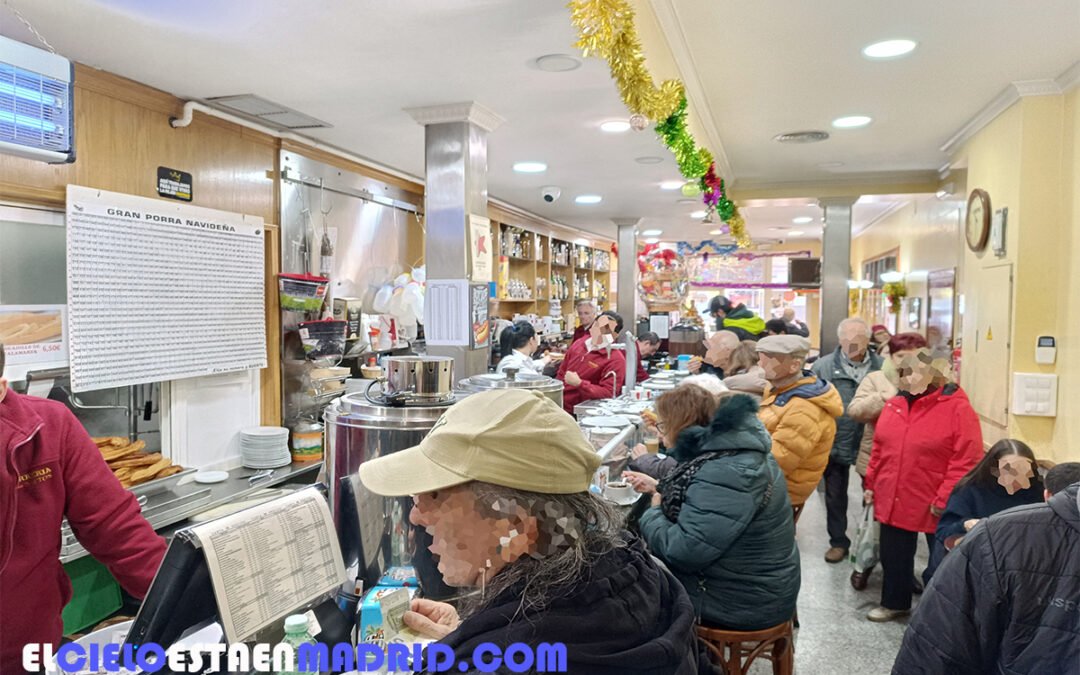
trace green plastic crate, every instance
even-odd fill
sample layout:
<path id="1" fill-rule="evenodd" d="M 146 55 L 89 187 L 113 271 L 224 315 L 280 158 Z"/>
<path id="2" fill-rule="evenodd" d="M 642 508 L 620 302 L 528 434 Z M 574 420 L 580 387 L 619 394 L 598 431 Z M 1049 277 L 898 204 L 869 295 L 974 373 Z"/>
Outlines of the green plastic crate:
<path id="1" fill-rule="evenodd" d="M 106 567 L 88 555 L 63 566 L 71 581 L 73 594 L 71 600 L 64 608 L 62 614 L 64 635 L 69 635 L 79 632 L 104 620 L 122 607 L 121 588 Z"/>

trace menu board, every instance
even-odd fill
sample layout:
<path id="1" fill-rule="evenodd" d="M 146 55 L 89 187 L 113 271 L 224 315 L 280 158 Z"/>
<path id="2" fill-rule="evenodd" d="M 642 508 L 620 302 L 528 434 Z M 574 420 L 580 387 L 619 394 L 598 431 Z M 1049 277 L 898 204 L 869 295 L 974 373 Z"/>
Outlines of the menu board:
<path id="1" fill-rule="evenodd" d="M 75 392 L 262 368 L 267 365 L 264 288 L 264 239 L 262 218 L 68 185 L 67 198 L 67 260 L 69 356 L 72 388 Z"/>
<path id="2" fill-rule="evenodd" d="M 192 532 L 203 547 L 225 636 L 230 643 L 243 641 L 327 593 L 336 590 L 346 579 L 343 561 L 333 521 L 326 501 L 317 488 L 309 488 L 192 528 Z"/>

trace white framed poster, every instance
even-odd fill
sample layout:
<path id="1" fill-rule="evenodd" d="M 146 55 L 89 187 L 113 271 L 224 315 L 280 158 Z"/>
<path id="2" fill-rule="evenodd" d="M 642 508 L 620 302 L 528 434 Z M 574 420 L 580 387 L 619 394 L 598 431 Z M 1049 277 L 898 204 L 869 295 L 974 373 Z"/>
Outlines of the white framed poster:
<path id="1" fill-rule="evenodd" d="M 266 367 L 264 236 L 262 218 L 69 185 L 67 192 L 67 285 L 71 381 L 74 392 L 171 380 Z"/>
<path id="2" fill-rule="evenodd" d="M 492 282 L 493 262 L 490 220 L 486 217 L 475 215 L 469 215 L 471 274 L 471 282 Z"/>

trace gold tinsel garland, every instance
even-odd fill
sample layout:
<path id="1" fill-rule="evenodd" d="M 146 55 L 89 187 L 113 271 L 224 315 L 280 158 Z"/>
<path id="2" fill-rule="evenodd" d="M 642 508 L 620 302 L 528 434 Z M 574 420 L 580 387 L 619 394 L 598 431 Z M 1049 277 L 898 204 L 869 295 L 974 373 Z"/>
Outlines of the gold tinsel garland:
<path id="1" fill-rule="evenodd" d="M 608 61 L 612 77 L 615 81 L 625 104 L 631 113 L 644 115 L 655 122 L 663 121 L 674 112 L 684 94 L 683 85 L 677 80 L 663 81 L 658 89 L 648 71 L 634 23 L 634 11 L 625 0 L 576 0 L 570 3 L 572 22 L 578 27 L 580 36 L 576 45 L 586 57 L 594 54 Z"/>
<path id="2" fill-rule="evenodd" d="M 569 4 L 572 22 L 579 29 L 579 38 L 575 46 L 582 50 L 584 56 L 596 55 L 606 60 L 624 103 L 631 113 L 643 115 L 658 124 L 665 123 L 684 103 L 684 86 L 679 80 L 666 80 L 657 87 L 646 65 L 634 20 L 634 12 L 627 0 L 572 0 Z M 711 154 L 707 149 L 698 147 L 685 128 L 682 134 L 675 136 L 679 143 L 667 143 L 679 162 L 681 168 L 688 179 L 699 179 L 713 163 Z M 736 206 L 733 215 L 725 221 L 736 244 L 741 248 L 751 248 L 753 244 L 743 219 Z"/>

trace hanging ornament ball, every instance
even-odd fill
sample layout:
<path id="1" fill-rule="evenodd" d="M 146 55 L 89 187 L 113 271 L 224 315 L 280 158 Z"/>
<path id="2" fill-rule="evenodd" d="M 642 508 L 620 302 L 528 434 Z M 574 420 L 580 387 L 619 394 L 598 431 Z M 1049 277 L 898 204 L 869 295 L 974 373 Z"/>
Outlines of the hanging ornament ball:
<path id="1" fill-rule="evenodd" d="M 636 131 L 643 131 L 648 125 L 649 120 L 644 114 L 636 113 L 631 115 L 629 119 L 630 126 Z"/>
<path id="2" fill-rule="evenodd" d="M 700 187 L 696 181 L 692 181 L 684 184 L 681 189 L 683 196 L 688 197 L 696 197 L 700 195 L 701 191 Z"/>

